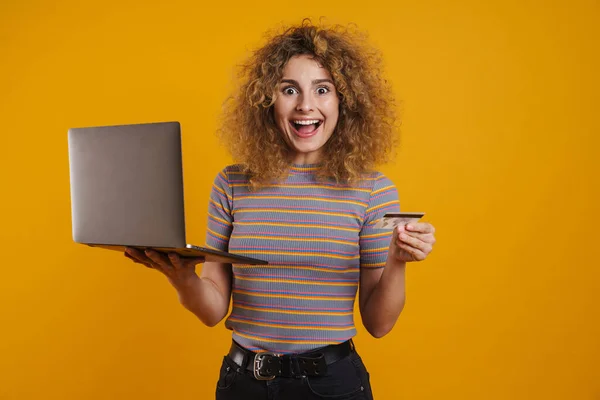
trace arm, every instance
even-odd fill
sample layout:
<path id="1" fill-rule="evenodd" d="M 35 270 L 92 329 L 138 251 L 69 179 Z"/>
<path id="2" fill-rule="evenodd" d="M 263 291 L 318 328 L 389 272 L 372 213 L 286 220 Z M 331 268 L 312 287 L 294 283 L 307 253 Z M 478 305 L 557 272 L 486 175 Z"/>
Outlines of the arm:
<path id="1" fill-rule="evenodd" d="M 174 253 L 168 255 L 153 251 L 142 252 L 135 249 L 128 249 L 126 254 L 130 258 L 147 266 L 158 270 L 164 274 L 177 291 L 180 303 L 187 309 L 195 315 L 207 326 L 213 326 L 220 322 L 226 315 L 229 309 L 232 281 L 232 268 L 231 264 L 213 262 L 204 262 L 203 258 L 183 258 Z M 208 247 L 223 251 L 227 251 L 230 236 L 232 231 L 233 221 L 232 211 L 233 203 L 233 197 L 226 168 L 217 175 L 214 181 L 210 197 L 206 241 Z M 204 263 L 200 277 L 195 270 L 195 266 L 200 263 Z"/>
<path id="2" fill-rule="evenodd" d="M 194 274 L 194 278 L 178 288 L 179 297 L 182 305 L 197 316 L 205 325 L 214 326 L 226 316 L 228 311 L 231 297 L 232 275 L 232 268 L 231 264 L 212 262 L 205 262 L 199 278 Z M 233 192 L 230 184 L 227 167 L 218 174 L 214 180 L 209 202 L 206 241 L 207 247 L 227 252 L 233 225 Z"/>
<path id="3" fill-rule="evenodd" d="M 404 307 L 405 301 L 405 271 L 407 262 L 424 260 L 431 251 L 436 240 L 434 236 L 435 229 L 430 223 L 417 223 L 396 228 L 392 236 L 384 269 L 376 269 L 362 268 L 360 276 L 359 299 L 359 306 L 363 323 L 368 331 L 375 337 L 380 338 L 391 331 Z"/>
<path id="4" fill-rule="evenodd" d="M 206 325 L 212 327 L 221 321 L 228 312 L 231 293 L 231 264 L 212 262 L 205 262 L 200 277 L 196 274 L 195 268 L 196 264 L 204 262 L 204 258 L 183 258 L 174 253 L 167 255 L 150 249 L 143 252 L 134 248 L 127 248 L 125 255 L 136 262 L 157 270 L 166 276 L 168 280 L 176 290 L 181 304 L 200 319 Z"/>
<path id="5" fill-rule="evenodd" d="M 370 196 L 359 238 L 360 256 L 359 308 L 364 326 L 371 335 L 378 338 L 382 337 L 392 329 L 404 306 L 405 298 L 405 263 L 396 263 L 389 257 L 391 232 L 374 229 L 373 225 L 387 212 L 399 212 L 399 204 L 397 191 L 395 185 L 380 173 L 375 179 Z"/>
<path id="6" fill-rule="evenodd" d="M 364 326 L 371 335 L 379 339 L 391 331 L 404 307 L 405 303 L 405 273 L 406 263 L 388 256 L 386 264 L 384 268 L 362 268 L 360 275 L 359 298 L 359 308 Z"/>
<path id="7" fill-rule="evenodd" d="M 371 335 L 378 338 L 382 337 L 391 331 L 404 307 L 405 303 L 405 278 L 406 262 L 424 259 L 430 251 L 434 241 L 433 234 L 433 227 L 428 224 L 417 224 L 413 227 L 400 226 L 392 232 L 374 229 L 374 224 L 388 212 L 399 212 L 398 194 L 395 185 L 383 175 L 379 174 L 375 180 L 370 196 L 359 238 L 360 259 L 359 307 L 363 324 Z"/>
<path id="8" fill-rule="evenodd" d="M 179 298 L 180 303 L 187 309 L 195 315 L 206 325 L 210 327 L 214 326 L 222 320 L 227 314 L 229 308 L 231 293 L 231 264 L 212 262 L 205 262 L 202 268 L 201 276 L 193 278 L 176 288 Z"/>

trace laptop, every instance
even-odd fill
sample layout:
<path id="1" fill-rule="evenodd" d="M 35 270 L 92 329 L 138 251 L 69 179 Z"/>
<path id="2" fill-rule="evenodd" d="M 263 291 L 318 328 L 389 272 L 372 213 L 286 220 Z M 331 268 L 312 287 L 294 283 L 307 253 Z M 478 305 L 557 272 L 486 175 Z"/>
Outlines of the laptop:
<path id="1" fill-rule="evenodd" d="M 267 264 L 266 261 L 188 244 L 186 240 L 181 142 L 181 130 L 179 122 L 161 122 L 155 123 L 75 128 L 68 129 L 68 146 L 70 169 L 72 232 L 74 243 L 124 252 L 127 246 L 142 249 L 150 248 L 164 252 L 174 252 L 186 257 L 205 257 L 206 261 L 251 264 Z"/>

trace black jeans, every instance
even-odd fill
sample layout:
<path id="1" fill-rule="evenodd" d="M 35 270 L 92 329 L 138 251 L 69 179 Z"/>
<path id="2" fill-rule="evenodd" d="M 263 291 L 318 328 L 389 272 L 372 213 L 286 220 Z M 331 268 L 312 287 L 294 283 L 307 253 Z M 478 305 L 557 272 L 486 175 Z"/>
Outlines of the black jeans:
<path id="1" fill-rule="evenodd" d="M 266 381 L 256 380 L 250 371 L 243 370 L 227 356 L 224 357 L 216 390 L 216 400 L 303 400 L 318 399 L 341 400 L 373 400 L 369 379 L 369 375 L 360 357 L 356 351 L 352 351 L 350 355 L 327 366 L 327 375 L 323 376 L 292 378 L 278 377 L 272 380 Z"/>

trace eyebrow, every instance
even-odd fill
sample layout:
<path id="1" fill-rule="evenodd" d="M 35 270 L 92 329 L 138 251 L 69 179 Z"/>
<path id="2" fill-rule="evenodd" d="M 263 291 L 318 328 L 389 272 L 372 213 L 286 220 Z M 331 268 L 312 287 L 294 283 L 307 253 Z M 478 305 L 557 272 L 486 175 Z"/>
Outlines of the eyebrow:
<path id="1" fill-rule="evenodd" d="M 330 79 L 324 78 L 326 79 L 316 79 L 312 81 L 313 86 L 314 85 L 317 85 L 323 83 L 329 83 L 333 85 L 334 85 L 334 82 Z M 289 83 L 298 86 L 300 86 L 298 82 L 296 80 L 290 79 L 283 79 L 282 78 L 281 83 Z"/>

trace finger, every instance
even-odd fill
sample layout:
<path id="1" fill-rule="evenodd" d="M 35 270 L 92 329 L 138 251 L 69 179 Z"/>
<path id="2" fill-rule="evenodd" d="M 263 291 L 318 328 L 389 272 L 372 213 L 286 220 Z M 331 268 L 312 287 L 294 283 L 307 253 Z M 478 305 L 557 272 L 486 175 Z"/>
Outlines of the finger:
<path id="1" fill-rule="evenodd" d="M 154 250 L 150 249 L 146 249 L 144 253 L 145 253 L 147 257 L 151 260 L 151 262 L 159 267 L 164 271 L 172 269 L 173 267 L 168 257 Z"/>
<path id="2" fill-rule="evenodd" d="M 417 261 L 421 261 L 425 259 L 427 255 L 418 249 L 403 243 L 399 243 L 399 247 L 408 253 L 412 256 L 413 260 Z"/>
<path id="3" fill-rule="evenodd" d="M 124 254 L 127 257 L 134 261 L 145 262 L 147 261 L 147 257 L 145 257 L 142 253 L 135 249 L 131 248 L 127 248 Z"/>
<path id="4" fill-rule="evenodd" d="M 135 248 L 129 247 L 127 247 L 125 251 L 125 253 L 137 259 L 141 259 L 139 260 L 146 258 L 143 252 Z"/>
<path id="5" fill-rule="evenodd" d="M 435 233 L 435 228 L 429 223 L 411 223 L 406 226 L 406 229 L 409 231 L 422 233 L 431 234 Z"/>
<path id="6" fill-rule="evenodd" d="M 191 257 L 187 258 L 182 258 L 182 261 L 185 267 L 193 267 L 197 265 L 197 264 L 204 263 L 205 261 L 205 257 Z"/>
<path id="7" fill-rule="evenodd" d="M 435 238 L 433 234 L 427 233 L 428 234 L 422 233 L 407 231 L 405 231 L 405 234 L 410 236 L 411 237 L 415 238 L 427 243 L 431 243 L 431 244 L 435 243 Z"/>
<path id="8" fill-rule="evenodd" d="M 394 231 L 396 234 L 400 232 L 404 232 L 406 229 L 405 225 L 399 224 L 401 225 L 397 225 L 394 229 Z"/>
<path id="9" fill-rule="evenodd" d="M 169 259 L 175 268 L 187 268 L 192 267 L 196 265 L 205 261 L 205 257 L 185 257 L 173 252 L 168 254 Z"/>
<path id="10" fill-rule="evenodd" d="M 399 244 L 406 244 L 423 252 L 427 254 L 431 251 L 431 244 L 425 242 L 418 238 L 416 238 L 406 233 L 401 233 L 399 236 Z"/>
<path id="11" fill-rule="evenodd" d="M 153 267 L 149 264 L 145 262 L 143 262 L 133 257 L 127 253 L 124 253 L 125 257 L 126 257 L 134 262 L 134 263 L 143 265 L 148 268 L 152 268 Z"/>
<path id="12" fill-rule="evenodd" d="M 175 269 L 179 269 L 184 267 L 184 265 L 182 261 L 180 256 L 176 253 L 172 252 L 171 251 L 168 255 L 170 262 L 174 267 Z"/>
<path id="13" fill-rule="evenodd" d="M 147 257 L 143 251 L 134 248 L 128 247 L 126 250 L 126 254 L 131 255 L 132 259 L 136 259 L 144 264 L 146 264 L 152 266 L 153 261 L 148 257 Z"/>

